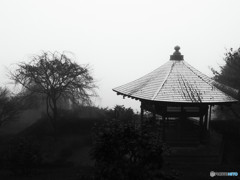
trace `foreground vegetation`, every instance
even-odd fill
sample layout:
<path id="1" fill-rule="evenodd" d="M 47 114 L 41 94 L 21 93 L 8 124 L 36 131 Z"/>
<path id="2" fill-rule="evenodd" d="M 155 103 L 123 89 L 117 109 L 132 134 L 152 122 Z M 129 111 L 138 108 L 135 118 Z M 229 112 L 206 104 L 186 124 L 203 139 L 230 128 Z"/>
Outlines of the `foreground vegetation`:
<path id="1" fill-rule="evenodd" d="M 153 128 L 151 124 L 144 125 L 144 131 L 140 130 L 138 115 L 134 114 L 132 110 L 117 105 L 118 113 L 113 109 L 103 109 L 92 107 L 83 107 L 73 110 L 62 110 L 56 132 L 49 125 L 49 121 L 44 116 L 35 123 L 18 134 L 3 136 L 0 138 L 1 154 L 0 175 L 9 179 L 17 177 L 24 179 L 30 178 L 35 179 L 41 177 L 47 178 L 54 176 L 58 179 L 67 179 L 71 177 L 73 179 L 124 179 L 128 178 L 146 179 L 146 176 L 151 177 L 164 177 L 161 171 L 163 146 L 157 139 L 157 130 L 154 134 L 149 128 Z M 57 133 L 57 139 L 53 138 L 55 133 Z"/>
<path id="2" fill-rule="evenodd" d="M 80 107 L 74 110 L 62 110 L 57 128 L 57 139 L 54 138 L 54 132 L 48 121 L 46 116 L 44 116 L 23 131 L 16 134 L 1 135 L 0 140 L 0 150 L 1 154 L 0 161 L 0 174 L 3 179 L 71 179 L 77 180 L 82 179 L 150 179 L 154 177 L 158 179 L 177 179 L 192 174 L 185 168 L 177 168 L 181 171 L 177 175 L 165 172 L 164 166 L 167 162 L 164 163 L 162 156 L 166 151 L 166 147 L 158 141 L 158 127 L 150 121 L 143 125 L 143 132 L 139 127 L 139 116 L 130 109 L 119 106 L 116 108 L 123 113 L 118 113 L 113 109 L 104 109 L 93 107 Z M 211 125 L 213 129 L 223 135 L 226 140 L 225 152 L 223 161 L 223 165 L 216 166 L 216 169 L 233 168 L 240 162 L 239 151 L 240 147 L 239 143 L 239 122 L 237 119 L 228 121 L 213 121 Z M 208 169 L 212 167 L 198 165 L 197 167 L 190 167 L 193 177 L 198 167 L 198 172 L 208 173 Z"/>

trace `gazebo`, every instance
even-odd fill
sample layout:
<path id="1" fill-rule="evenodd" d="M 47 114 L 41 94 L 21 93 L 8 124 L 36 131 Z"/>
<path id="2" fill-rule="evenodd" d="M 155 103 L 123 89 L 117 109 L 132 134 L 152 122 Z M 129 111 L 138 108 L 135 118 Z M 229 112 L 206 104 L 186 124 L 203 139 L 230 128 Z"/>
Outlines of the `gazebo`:
<path id="1" fill-rule="evenodd" d="M 177 118 L 182 119 L 190 117 L 196 118 L 202 132 L 206 132 L 209 128 L 209 122 L 211 118 L 211 107 L 214 105 L 229 105 L 238 101 L 229 94 L 234 94 L 235 90 L 217 82 L 202 73 L 193 67 L 184 60 L 184 56 L 179 51 L 180 47 L 176 45 L 175 52 L 170 56 L 170 60 L 158 68 L 144 76 L 138 79 L 113 89 L 117 94 L 126 97 L 132 98 L 141 102 L 141 120 L 143 120 L 144 111 L 146 110 L 152 112 L 155 119 L 157 114 L 160 115 L 162 120 L 163 132 L 165 132 L 166 119 L 173 118 Z M 165 138 L 165 133 L 162 134 Z"/>

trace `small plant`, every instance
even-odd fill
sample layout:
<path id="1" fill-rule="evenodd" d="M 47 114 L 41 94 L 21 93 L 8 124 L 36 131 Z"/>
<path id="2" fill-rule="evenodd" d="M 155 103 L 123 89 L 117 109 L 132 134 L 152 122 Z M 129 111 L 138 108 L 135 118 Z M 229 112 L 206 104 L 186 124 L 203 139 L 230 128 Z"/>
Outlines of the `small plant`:
<path id="1" fill-rule="evenodd" d="M 158 178 L 159 179 L 164 178 L 161 169 L 163 162 L 162 154 L 163 152 L 163 146 L 160 140 L 159 136 L 158 131 L 155 131 L 153 127 L 157 125 L 147 122 L 143 123 L 141 127 L 135 125 L 132 121 L 125 123 L 122 121 L 113 119 L 107 121 L 100 126 L 99 125 L 95 127 L 95 142 L 92 153 L 92 157 L 95 159 L 96 165 L 96 169 L 95 178 L 98 179 L 110 180 L 111 179 L 119 180 L 132 179 L 136 179 L 141 180 Z"/>

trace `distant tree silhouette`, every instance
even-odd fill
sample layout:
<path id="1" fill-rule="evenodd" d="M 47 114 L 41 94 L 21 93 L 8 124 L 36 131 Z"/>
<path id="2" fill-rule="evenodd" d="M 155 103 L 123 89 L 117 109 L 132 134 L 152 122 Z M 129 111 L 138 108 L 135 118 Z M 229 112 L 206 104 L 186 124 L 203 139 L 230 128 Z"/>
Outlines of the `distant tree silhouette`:
<path id="1" fill-rule="evenodd" d="M 232 48 L 227 52 L 225 54 L 225 59 L 224 57 L 225 64 L 222 66 L 220 66 L 220 71 L 218 71 L 212 68 L 211 69 L 214 75 L 214 79 L 219 82 L 229 86 L 238 90 L 240 90 L 240 48 L 237 50 L 233 50 Z M 239 96 L 238 97 L 239 99 Z"/>
<path id="2" fill-rule="evenodd" d="M 132 108 L 126 108 L 122 105 L 116 105 L 114 108 L 115 119 L 116 118 L 122 120 L 132 120 L 133 118 L 134 112 Z"/>
<path id="3" fill-rule="evenodd" d="M 6 88 L 1 88 L 0 86 L 0 126 L 1 126 L 6 122 L 10 120 L 12 120 L 16 118 L 21 111 L 20 104 L 19 105 L 19 100 L 15 97 L 12 96 L 10 91 Z"/>
<path id="4" fill-rule="evenodd" d="M 225 54 L 224 60 L 225 62 L 224 66 L 220 66 L 220 71 L 218 71 L 212 68 L 211 69 L 214 75 L 214 80 L 215 80 L 230 87 L 225 88 L 222 88 L 222 86 L 216 86 L 219 88 L 230 95 L 236 99 L 240 100 L 240 48 L 237 50 L 233 50 L 233 48 L 230 48 Z M 222 118 L 223 115 L 229 118 L 235 118 L 239 119 L 240 118 L 239 109 L 239 103 L 238 103 L 228 107 L 228 110 L 224 109 L 224 114 L 222 114 L 223 108 L 221 105 L 221 109 L 217 108 L 216 114 L 217 116 Z"/>
<path id="5" fill-rule="evenodd" d="M 19 64 L 17 69 L 11 73 L 11 77 L 15 82 L 17 84 L 21 84 L 24 90 L 27 90 L 29 95 L 34 94 L 39 94 L 45 97 L 46 108 L 47 114 L 52 123 L 52 124 L 56 132 L 56 124 L 58 113 L 58 102 L 60 98 L 65 98 L 70 99 L 72 103 L 80 104 L 90 104 L 91 102 L 90 97 L 96 94 L 94 90 L 96 87 L 92 76 L 90 74 L 88 65 L 82 66 L 76 63 L 64 53 L 54 52 L 44 52 L 40 55 L 37 55 L 32 57 L 31 61 L 28 63 L 23 62 Z"/>

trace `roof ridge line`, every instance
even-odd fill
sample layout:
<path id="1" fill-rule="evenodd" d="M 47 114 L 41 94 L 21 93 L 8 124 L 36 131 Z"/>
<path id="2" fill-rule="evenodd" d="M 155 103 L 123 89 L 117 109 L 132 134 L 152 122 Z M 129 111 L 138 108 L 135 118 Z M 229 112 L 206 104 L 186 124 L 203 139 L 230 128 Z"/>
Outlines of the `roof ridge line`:
<path id="1" fill-rule="evenodd" d="M 190 66 L 193 68 L 192 66 L 187 63 L 184 62 L 184 63 L 188 69 L 194 73 L 196 75 L 203 81 L 211 86 L 212 86 L 216 87 L 214 85 L 209 82 L 208 82 L 205 80 L 203 80 L 205 79 L 200 76 L 189 67 Z M 194 69 L 200 73 L 205 76 L 211 81 L 214 81 L 212 79 L 198 70 L 194 68 Z"/>
<path id="2" fill-rule="evenodd" d="M 137 92 L 142 88 L 146 86 L 150 83 L 150 80 L 155 79 L 153 77 L 155 76 L 153 75 L 154 73 L 153 72 L 159 69 L 158 67 L 157 69 L 156 69 L 150 73 L 146 74 L 147 75 L 151 74 L 152 72 L 153 73 L 145 83 L 144 82 L 141 86 L 140 84 L 140 87 L 139 87 L 133 91 L 132 91 L 128 94 L 132 95 L 132 94 Z M 139 80 L 143 77 L 140 78 L 136 80 L 135 81 Z M 155 78 L 157 78 L 156 76 Z M 134 82 L 133 80 L 132 82 Z"/>
<path id="3" fill-rule="evenodd" d="M 215 88 L 217 89 L 222 93 L 227 96 L 232 98 L 236 100 L 236 99 L 232 97 L 232 96 L 225 92 L 220 89 L 220 88 L 215 85 L 215 83 L 220 85 L 227 86 L 225 85 L 224 85 L 218 82 L 213 79 L 202 73 L 198 70 L 197 69 L 195 70 L 202 74 L 208 78 L 210 82 L 205 81 L 202 77 L 195 73 L 189 66 L 192 66 L 187 63 L 184 63 L 188 69 L 189 69 L 202 80 L 211 86 L 213 87 L 211 88 Z M 229 88 L 231 88 L 230 86 Z M 234 89 L 233 87 L 232 89 Z"/>
<path id="4" fill-rule="evenodd" d="M 167 74 L 164 80 L 161 85 L 157 90 L 151 100 L 154 100 L 162 88 L 170 74 L 172 70 L 174 65 L 175 65 L 175 62 L 173 62 L 168 73 Z"/>
<path id="5" fill-rule="evenodd" d="M 238 101 L 236 97 L 232 97 L 234 96 L 238 96 L 236 95 L 240 92 L 236 89 L 231 87 L 224 84 L 220 83 L 215 80 L 212 80 L 212 86 L 215 86 L 213 87 L 217 89 L 227 96 L 232 98 Z M 222 86 L 222 88 L 228 89 L 230 89 L 230 91 L 233 91 L 228 93 L 223 90 L 218 86 Z"/>
<path id="6" fill-rule="evenodd" d="M 141 84 L 140 88 L 135 89 L 135 90 L 130 92 L 129 94 L 132 95 L 132 94 L 137 92 L 142 88 L 146 86 L 150 83 L 150 79 L 151 80 L 158 78 L 154 76 L 155 71 L 158 72 L 161 67 L 157 67 L 159 68 L 154 69 L 152 72 L 148 73 L 145 75 L 131 82 L 130 82 L 126 84 L 132 83 L 139 80 L 145 76 L 150 75 L 151 73 L 151 75 L 147 81 L 142 85 Z M 167 64 L 167 62 L 163 64 L 163 66 Z M 124 86 L 123 84 L 122 86 Z"/>

